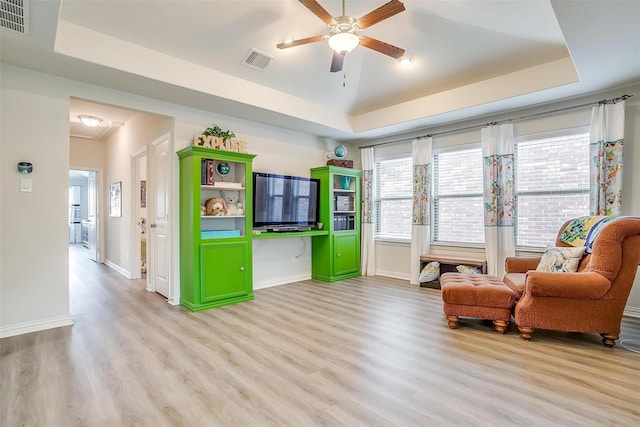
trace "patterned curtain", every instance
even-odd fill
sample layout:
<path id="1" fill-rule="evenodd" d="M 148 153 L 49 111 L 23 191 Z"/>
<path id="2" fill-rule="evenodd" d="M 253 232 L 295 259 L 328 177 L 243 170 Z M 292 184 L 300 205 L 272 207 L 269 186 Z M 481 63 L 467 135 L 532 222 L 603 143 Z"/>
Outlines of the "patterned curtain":
<path id="1" fill-rule="evenodd" d="M 374 176 L 373 172 L 375 163 L 374 158 L 374 147 L 369 147 L 361 149 L 362 173 L 362 234 L 361 257 L 361 271 L 362 275 L 375 275 L 375 239 L 374 241 L 375 225 Z"/>
<path id="2" fill-rule="evenodd" d="M 432 137 L 415 139 L 412 143 L 413 185 L 413 202 L 411 235 L 410 284 L 419 284 L 420 264 L 419 259 L 421 255 L 428 254 L 430 250 L 430 210 L 429 206 L 430 200 L 431 160 Z"/>
<path id="3" fill-rule="evenodd" d="M 503 278 L 505 272 L 504 267 L 506 257 L 515 255 L 514 226 L 515 192 L 514 187 L 514 157 L 513 124 L 504 124 L 502 125 L 491 125 L 482 129 L 481 133 L 483 156 L 483 194 L 485 210 L 484 216 L 485 243 L 487 259 L 487 273 Z"/>
<path id="4" fill-rule="evenodd" d="M 617 103 L 600 105 L 593 108 L 591 121 L 590 144 L 590 176 L 591 180 L 590 193 L 590 207 L 591 215 L 620 215 L 622 204 L 622 186 L 623 154 L 625 115 L 625 100 Z"/>

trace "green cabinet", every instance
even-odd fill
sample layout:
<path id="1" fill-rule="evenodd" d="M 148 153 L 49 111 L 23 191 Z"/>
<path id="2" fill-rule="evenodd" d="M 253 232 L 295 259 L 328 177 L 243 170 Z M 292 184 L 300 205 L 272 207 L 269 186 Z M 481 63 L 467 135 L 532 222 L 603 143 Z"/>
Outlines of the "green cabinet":
<path id="1" fill-rule="evenodd" d="M 324 166 L 311 169 L 311 177 L 320 179 L 320 212 L 319 219 L 330 232 L 326 235 L 312 237 L 312 278 L 323 281 L 332 282 L 360 275 L 360 179 L 361 171 L 352 169 L 333 166 Z"/>
<path id="2" fill-rule="evenodd" d="M 205 303 L 230 302 L 236 299 L 245 300 L 245 296 L 252 294 L 250 277 L 246 272 L 251 269 L 249 264 L 250 256 L 247 242 L 222 242 L 220 243 L 201 243 L 200 248 L 200 262 L 201 268 L 200 285 L 200 302 Z"/>
<path id="3" fill-rule="evenodd" d="M 251 238 L 252 214 L 252 162 L 255 155 L 193 146 L 178 151 L 180 166 L 180 258 L 181 304 L 193 311 L 198 311 L 253 299 L 252 272 L 252 242 Z M 226 212 L 220 211 L 214 206 L 221 197 L 232 201 Z"/>

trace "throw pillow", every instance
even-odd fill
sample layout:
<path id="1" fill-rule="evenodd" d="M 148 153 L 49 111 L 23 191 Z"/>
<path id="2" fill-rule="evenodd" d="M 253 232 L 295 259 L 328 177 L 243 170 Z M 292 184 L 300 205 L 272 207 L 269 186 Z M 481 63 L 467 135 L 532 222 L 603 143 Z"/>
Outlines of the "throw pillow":
<path id="1" fill-rule="evenodd" d="M 456 268 L 457 271 L 463 274 L 480 274 L 483 272 L 482 271 L 481 267 L 477 267 L 466 265 L 458 265 Z"/>
<path id="2" fill-rule="evenodd" d="M 419 276 L 419 282 L 428 282 L 436 280 L 439 278 L 439 269 L 440 263 L 435 261 L 427 264 L 422 270 Z"/>
<path id="3" fill-rule="evenodd" d="M 537 271 L 556 272 L 576 272 L 581 258 L 584 253 L 585 249 L 584 247 L 553 247 L 547 249 L 543 255 L 536 269 Z"/>

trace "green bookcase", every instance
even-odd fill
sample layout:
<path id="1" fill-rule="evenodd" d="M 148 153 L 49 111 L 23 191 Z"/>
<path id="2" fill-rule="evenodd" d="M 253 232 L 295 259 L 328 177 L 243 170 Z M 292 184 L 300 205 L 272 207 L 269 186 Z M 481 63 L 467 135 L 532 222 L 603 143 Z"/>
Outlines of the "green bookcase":
<path id="1" fill-rule="evenodd" d="M 191 146 L 178 151 L 180 166 L 180 256 L 181 304 L 194 312 L 253 299 L 252 270 L 252 243 L 251 236 L 252 218 L 252 162 L 255 155 L 200 147 Z M 209 199 L 222 196 L 222 191 L 237 191 L 243 212 L 239 214 L 219 216 L 210 216 L 201 213 L 201 207 Z"/>
<path id="2" fill-rule="evenodd" d="M 324 166 L 311 169 L 311 177 L 320 179 L 320 211 L 319 220 L 328 231 L 327 235 L 313 236 L 312 241 L 312 278 L 328 282 L 332 282 L 361 275 L 360 262 L 360 229 L 361 225 L 360 182 L 361 171 L 348 168 L 333 166 Z"/>

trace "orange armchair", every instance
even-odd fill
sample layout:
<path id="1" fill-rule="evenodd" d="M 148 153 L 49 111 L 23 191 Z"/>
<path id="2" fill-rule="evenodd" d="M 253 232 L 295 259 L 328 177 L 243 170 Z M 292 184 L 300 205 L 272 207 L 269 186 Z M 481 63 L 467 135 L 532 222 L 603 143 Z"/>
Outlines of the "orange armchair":
<path id="1" fill-rule="evenodd" d="M 514 318 L 523 339 L 530 340 L 535 329 L 547 329 L 572 332 L 598 333 L 603 337 L 602 344 L 612 348 L 619 337 L 621 319 L 640 261 L 640 218 L 621 217 L 607 223 L 601 230 L 593 242 L 592 253 L 583 255 L 576 273 L 567 273 L 535 271 L 540 258 L 527 258 L 511 257 L 506 260 L 506 272 L 504 280 L 511 288 L 520 290 L 519 300 L 515 307 Z M 560 235 L 571 221 L 566 221 L 560 229 L 556 241 L 556 246 L 570 246 L 560 240 Z"/>

